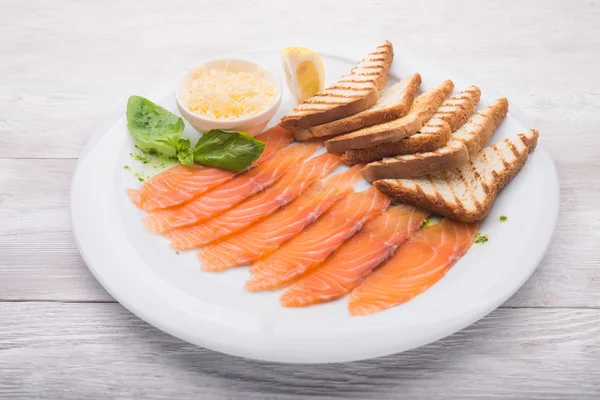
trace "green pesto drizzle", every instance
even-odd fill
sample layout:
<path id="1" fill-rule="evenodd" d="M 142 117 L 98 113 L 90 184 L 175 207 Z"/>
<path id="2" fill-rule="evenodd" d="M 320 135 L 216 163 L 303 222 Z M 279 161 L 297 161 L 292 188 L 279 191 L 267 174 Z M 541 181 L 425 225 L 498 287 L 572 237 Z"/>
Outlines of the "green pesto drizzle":
<path id="1" fill-rule="evenodd" d="M 482 244 L 488 241 L 489 240 L 489 236 L 488 235 L 484 235 L 479 232 L 478 232 L 474 240 L 474 243 L 478 244 Z"/>

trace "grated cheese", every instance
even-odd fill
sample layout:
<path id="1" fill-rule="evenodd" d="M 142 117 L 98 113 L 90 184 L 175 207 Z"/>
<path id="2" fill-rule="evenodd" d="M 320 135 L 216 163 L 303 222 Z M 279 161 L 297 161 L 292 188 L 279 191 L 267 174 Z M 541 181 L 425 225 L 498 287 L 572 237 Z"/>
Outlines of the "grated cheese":
<path id="1" fill-rule="evenodd" d="M 190 111 L 206 117 L 218 120 L 232 120 L 258 114 L 270 105 L 277 89 L 276 84 L 269 79 L 263 71 L 249 72 L 233 72 L 226 69 L 209 69 L 199 68 L 193 72 L 191 85 L 184 95 L 185 102 Z"/>

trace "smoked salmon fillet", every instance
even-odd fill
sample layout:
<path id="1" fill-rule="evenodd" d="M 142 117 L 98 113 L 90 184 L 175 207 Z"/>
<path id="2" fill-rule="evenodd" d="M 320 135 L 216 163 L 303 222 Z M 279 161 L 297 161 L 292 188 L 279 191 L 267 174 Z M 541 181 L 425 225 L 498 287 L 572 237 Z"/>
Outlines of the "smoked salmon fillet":
<path id="1" fill-rule="evenodd" d="M 167 235 L 171 241 L 171 247 L 180 250 L 186 250 L 200 247 L 214 241 L 236 233 L 256 222 L 266 217 L 287 204 L 299 195 L 316 181 L 332 172 L 341 162 L 340 156 L 332 153 L 324 153 L 292 168 L 286 172 L 284 176 L 272 186 L 261 192 L 256 194 L 233 208 L 205 222 L 171 231 Z"/>
<path id="2" fill-rule="evenodd" d="M 190 200 L 232 179 L 237 173 L 222 169 L 198 165 L 191 167 L 177 165 L 156 175 L 144 183 L 139 190 L 129 189 L 128 194 L 131 201 L 138 207 L 144 210 L 149 211 L 175 206 Z M 277 124 L 255 138 L 266 143 L 262 155 L 248 168 L 256 167 L 268 159 L 278 151 L 292 143 L 293 139 L 292 132 L 284 129 Z"/>
<path id="3" fill-rule="evenodd" d="M 237 266 L 246 265 L 257 259 L 273 252 L 286 241 L 300 232 L 312 223 L 334 204 L 351 193 L 356 182 L 361 179 L 360 168 L 353 167 L 342 173 L 331 176 L 315 184 L 291 203 L 244 231 L 225 240 L 204 247 L 197 255 L 202 263 L 201 269 L 205 271 L 219 271 Z"/>
<path id="4" fill-rule="evenodd" d="M 317 150 L 322 145 L 318 143 L 304 144 L 305 143 L 288 146 L 260 165 L 236 177 L 228 182 L 205 194 L 181 205 L 176 207 L 157 211 L 147 214 L 143 219 L 144 225 L 150 232 L 163 234 L 173 229 L 190 225 L 210 218 L 232 207 L 252 195 L 259 192 L 276 181 L 291 167 L 301 162 Z"/>
<path id="5" fill-rule="evenodd" d="M 252 276 L 245 286 L 246 290 L 251 291 L 274 290 L 282 287 L 313 268 L 323 261 L 344 242 L 362 228 L 365 222 L 382 213 L 391 204 L 391 198 L 372 187 L 365 191 L 352 194 L 339 202 L 304 231 L 280 247 L 276 252 L 254 264 L 251 269 Z"/>
<path id="6" fill-rule="evenodd" d="M 425 228 L 418 232 L 400 247 L 394 256 L 380 268 L 367 276 L 357 288 L 352 291 L 348 306 L 351 315 L 366 315 L 390 308 L 408 301 L 426 290 L 442 278 L 450 268 L 454 264 L 465 254 L 472 244 L 477 231 L 477 225 L 456 222 L 446 218 L 439 223 Z"/>
<path id="7" fill-rule="evenodd" d="M 405 204 L 391 207 L 380 215 L 365 224 L 361 231 L 344 243 L 314 271 L 289 287 L 281 296 L 280 301 L 283 306 L 290 307 L 301 307 L 337 299 L 349 293 L 375 268 L 391 256 L 402 243 L 408 239 L 421 225 L 429 213 Z"/>

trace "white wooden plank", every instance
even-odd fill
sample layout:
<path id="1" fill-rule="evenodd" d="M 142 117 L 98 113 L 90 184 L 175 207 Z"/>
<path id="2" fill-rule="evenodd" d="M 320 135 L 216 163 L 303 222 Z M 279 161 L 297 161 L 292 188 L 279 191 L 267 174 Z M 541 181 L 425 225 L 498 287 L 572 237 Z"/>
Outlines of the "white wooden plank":
<path id="1" fill-rule="evenodd" d="M 437 343 L 402 354 L 356 363 L 310 366 L 263 363 L 226 356 L 179 341 L 137 319 L 117 304 L 0 303 L 0 369 L 2 373 L 0 398 L 50 398 L 73 399 L 131 398 L 168 399 L 200 398 L 204 400 L 226 398 L 265 399 L 301 398 L 320 396 L 328 398 L 359 398 L 480 399 L 484 398 L 539 399 L 597 399 L 600 392 L 600 310 L 553 310 L 505 309 L 497 311 L 473 326 Z"/>
<path id="2" fill-rule="evenodd" d="M 429 3 L 372 3 L 366 8 L 363 1 L 345 1 L 343 13 L 336 1 L 306 1 L 292 12 L 287 2 L 273 1 L 253 2 L 250 13 L 247 6 L 236 7 L 227 2 L 194 2 L 146 0 L 142 6 L 133 2 L 73 2 L 59 9 L 44 0 L 3 4 L 4 21 L 0 26 L 0 37 L 12 38 L 0 43 L 0 145 L 0 157 L 77 157 L 88 137 L 104 119 L 105 115 L 146 82 L 165 71 L 178 70 L 215 52 L 264 46 L 275 35 L 296 45 L 320 35 L 328 42 L 350 41 L 354 38 L 396 38 L 415 50 L 458 68 L 472 70 L 504 92 L 513 104 L 523 109 L 545 136 L 543 141 L 556 155 L 564 151 L 564 135 L 575 135 L 587 145 L 595 143 L 595 129 L 600 119 L 598 100 L 600 85 L 591 66 L 600 63 L 600 54 L 590 49 L 597 48 L 600 28 L 597 23 L 598 9 L 586 2 L 538 1 L 521 2 L 489 1 L 473 6 L 458 0 Z M 589 159 L 595 154 L 589 146 L 582 146 L 574 154 Z M 311 29 L 302 29 L 309 20 Z M 190 11 L 183 14 L 178 6 Z"/>
<path id="3" fill-rule="evenodd" d="M 0 302 L 4 300 L 33 300 L 86 301 L 113 301 L 112 297 L 106 292 L 93 276 L 83 261 L 77 249 L 70 232 L 43 232 L 32 234 L 0 236 Z"/>
<path id="4" fill-rule="evenodd" d="M 0 20 L 0 158 L 76 158 L 89 136 L 112 109 L 150 79 L 220 51 L 251 48 L 276 36 L 295 46 L 323 36 L 328 42 L 396 38 L 412 49 L 460 69 L 469 69 L 495 86 L 530 117 L 543 136 L 542 144 L 555 156 L 561 180 L 561 215 L 553 246 L 532 279 L 505 306 L 510 307 L 600 307 L 600 256 L 598 248 L 598 133 L 600 122 L 600 81 L 595 67 L 600 61 L 600 3 L 533 0 L 528 2 L 439 0 L 428 2 L 383 2 L 345 1 L 343 8 L 335 0 L 306 0 L 299 4 L 272 0 L 246 3 L 172 0 L 117 1 L 56 3 L 34 0 L 26 2 L 3 2 Z M 216 354 L 181 342 L 151 328 L 115 304 L 5 303 L 27 299 L 59 301 L 112 301 L 83 265 L 68 231 L 68 189 L 74 162 L 69 160 L 0 160 L 0 398 L 215 398 L 281 399 L 314 397 L 331 398 L 375 398 L 464 399 L 468 398 L 591 399 L 600 398 L 600 354 L 598 309 L 501 309 L 466 331 L 419 350 L 367 362 L 328 366 L 304 367 L 257 363 Z"/>
<path id="5" fill-rule="evenodd" d="M 70 225 L 68 213 L 69 202 L 68 198 L 72 174 L 76 163 L 76 160 L 22 160 L 0 159 L 0 236 L 21 233 L 31 233 L 65 231 L 70 231 Z"/>

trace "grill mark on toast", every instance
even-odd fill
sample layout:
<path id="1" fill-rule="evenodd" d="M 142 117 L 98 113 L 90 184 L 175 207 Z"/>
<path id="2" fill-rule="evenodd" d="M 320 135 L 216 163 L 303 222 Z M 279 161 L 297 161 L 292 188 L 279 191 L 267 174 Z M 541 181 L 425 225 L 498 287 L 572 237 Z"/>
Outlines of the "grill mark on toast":
<path id="1" fill-rule="evenodd" d="M 388 53 L 388 51 L 387 50 L 383 50 L 381 51 L 377 51 L 373 52 L 371 56 L 363 60 L 362 62 L 377 60 L 381 60 L 380 59 L 385 61 L 385 56 L 383 59 L 376 57 L 382 55 L 386 56 Z M 388 49 L 390 48 L 385 48 Z"/>
<path id="2" fill-rule="evenodd" d="M 481 181 L 475 177 L 472 182 L 467 178 L 462 170 L 459 170 L 459 173 L 463 180 L 465 187 L 465 196 L 468 196 L 474 205 L 478 213 L 483 211 L 484 207 L 482 203 L 480 203 L 476 196 L 477 185 L 481 183 Z M 461 203 L 460 213 L 467 213 L 467 208 Z M 467 171 L 471 164 L 470 162 L 466 169 Z"/>
<path id="3" fill-rule="evenodd" d="M 343 97 L 358 97 L 363 96 L 367 94 L 371 91 L 371 87 L 369 83 L 367 88 L 363 87 L 349 86 L 345 87 L 341 86 L 328 89 L 327 91 L 321 92 L 317 95 L 307 100 L 307 101 L 315 98 L 324 97 L 332 95 Z"/>
<path id="4" fill-rule="evenodd" d="M 427 199 L 427 196 L 420 185 L 417 184 L 416 187 L 417 194 L 417 198 L 421 199 L 422 200 Z"/>
<path id="5" fill-rule="evenodd" d="M 360 75 L 356 74 L 348 78 L 342 78 L 337 82 L 338 84 L 343 83 L 368 84 L 372 82 L 372 78 L 368 75 L 364 74 L 360 74 Z"/>
<path id="6" fill-rule="evenodd" d="M 443 197 L 439 192 L 436 192 L 436 198 L 437 202 L 443 204 L 447 206 L 447 203 Z"/>
<path id="7" fill-rule="evenodd" d="M 492 175 L 494 179 L 494 180 L 498 180 L 500 179 L 500 175 L 494 170 L 492 171 Z"/>
<path id="8" fill-rule="evenodd" d="M 355 96 L 342 96 L 334 94 L 329 94 L 331 95 L 325 95 L 321 97 L 308 100 L 304 103 L 302 104 L 333 104 L 331 103 L 336 100 L 333 99 L 344 99 L 344 103 L 347 100 L 351 100 L 355 98 Z"/>
<path id="9" fill-rule="evenodd" d="M 365 65 L 360 67 L 360 68 L 365 69 L 371 69 L 375 68 L 378 69 L 382 69 L 386 67 L 379 65 Z M 361 73 L 358 74 L 361 75 Z"/>
<path id="10" fill-rule="evenodd" d="M 426 181 L 431 185 L 436 194 L 437 202 L 441 204 L 445 207 L 450 207 L 450 205 L 443 194 L 441 189 L 436 183 L 434 179 L 431 177 L 427 177 Z M 453 189 L 451 186 L 447 185 L 450 190 L 450 193 L 454 199 L 454 204 L 458 205 L 459 203 L 458 199 L 457 199 Z"/>
<path id="11" fill-rule="evenodd" d="M 510 149 L 515 156 L 516 157 L 518 157 L 519 153 L 517 148 L 516 147 L 513 143 L 509 143 L 508 145 Z M 520 136 L 519 139 L 520 140 L 521 140 Z"/>
<path id="12" fill-rule="evenodd" d="M 367 91 L 370 89 L 370 84 L 369 82 L 353 80 L 357 76 L 352 76 L 352 79 L 346 80 L 342 82 L 338 82 L 324 90 L 325 92 L 337 89 L 341 90 L 352 89 L 359 89 Z M 319 92 L 318 94 L 323 92 Z"/>
<path id="13" fill-rule="evenodd" d="M 345 101 L 336 101 L 320 102 L 316 101 L 313 103 L 308 103 L 306 104 L 313 105 L 340 105 L 347 104 L 347 102 Z M 316 109 L 314 108 L 307 108 L 309 107 L 305 108 L 302 110 Z"/>
<path id="14" fill-rule="evenodd" d="M 482 184 L 482 186 L 486 195 L 490 195 L 492 192 L 492 188 L 484 181 L 484 177 L 482 173 L 478 170 L 477 166 L 472 162 L 471 163 L 470 161 L 468 166 L 472 171 L 474 178 L 475 179 Z M 481 155 L 484 159 L 487 159 L 486 155 L 483 151 Z"/>
<path id="15" fill-rule="evenodd" d="M 340 103 L 332 101 L 330 102 L 323 102 L 307 103 L 305 107 L 302 108 L 302 111 L 319 110 L 324 108 L 318 106 L 326 106 Z M 341 103 L 346 105 L 346 102 Z"/>
<path id="16" fill-rule="evenodd" d="M 473 203 L 478 210 L 481 209 L 481 206 L 473 194 L 469 193 L 470 185 L 469 181 L 461 171 L 458 175 L 459 177 L 459 181 L 464 185 L 465 189 L 465 193 Z M 463 213 L 467 211 L 466 206 L 462 200 L 461 201 L 461 196 L 458 196 L 457 202 L 458 204 L 459 212 Z M 446 176 L 446 180 L 447 184 L 449 184 L 452 189 L 453 187 L 452 183 L 449 179 L 449 176 Z M 455 191 L 454 191 L 456 197 Z"/>
<path id="17" fill-rule="evenodd" d="M 350 96 L 340 95 L 332 93 L 332 94 L 323 95 L 316 98 L 312 98 L 308 100 L 304 103 L 302 104 L 312 104 L 325 103 L 329 103 L 334 99 L 338 99 L 351 100 L 356 98 L 358 96 Z"/>
<path id="18" fill-rule="evenodd" d="M 381 71 L 372 71 L 374 72 L 368 71 L 370 72 L 362 72 L 359 74 L 354 75 L 354 77 L 364 77 L 369 78 L 362 81 L 357 81 L 357 83 L 373 83 L 374 80 L 379 76 L 380 72 Z M 344 82 L 350 82 L 348 81 L 341 81 Z"/>
<path id="19" fill-rule="evenodd" d="M 358 95 L 363 95 L 369 92 L 369 91 L 362 87 L 354 87 L 350 86 L 346 87 L 340 86 L 341 87 L 336 87 L 330 88 L 330 90 L 334 90 L 350 92 L 362 92 L 358 94 L 354 93 L 346 96 L 342 93 L 338 93 L 329 91 L 318 94 L 316 97 L 336 96 L 345 97 L 355 97 Z M 311 98 L 306 101 L 313 99 Z"/>
<path id="20" fill-rule="evenodd" d="M 502 162 L 504 168 L 508 168 L 510 167 L 510 163 L 507 161 L 505 159 L 502 155 L 498 148 L 496 146 L 492 147 L 492 148 L 494 152 Z M 513 144 L 511 143 L 509 143 L 509 146 Z"/>
<path id="21" fill-rule="evenodd" d="M 519 140 L 527 147 L 529 148 L 530 146 L 530 141 L 524 134 L 520 134 L 519 136 Z"/>

